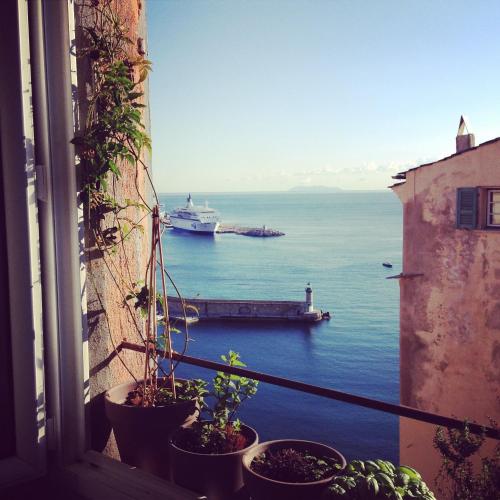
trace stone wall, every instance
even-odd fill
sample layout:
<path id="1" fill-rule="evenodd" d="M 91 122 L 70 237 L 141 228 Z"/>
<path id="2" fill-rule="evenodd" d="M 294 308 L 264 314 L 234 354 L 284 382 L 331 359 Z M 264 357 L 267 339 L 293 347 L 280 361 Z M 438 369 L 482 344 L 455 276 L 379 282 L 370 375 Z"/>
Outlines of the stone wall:
<path id="1" fill-rule="evenodd" d="M 479 229 L 475 230 L 456 229 L 456 192 L 459 187 L 500 187 L 500 141 L 492 141 L 477 148 L 407 172 L 405 183 L 393 188 L 404 207 L 403 273 L 424 275 L 400 279 L 400 379 L 401 403 L 424 410 L 488 424 L 488 417 L 500 418 L 500 231 Z M 431 483 L 439 468 L 440 458 L 431 444 L 436 427 L 402 418 L 400 422 L 400 460 L 421 470 L 426 480 Z M 484 218 L 484 205 L 479 215 Z"/>
<path id="2" fill-rule="evenodd" d="M 301 319 L 307 309 L 304 302 L 296 301 L 249 301 L 227 300 L 205 299 L 185 299 L 186 304 L 195 308 L 200 319 L 232 318 L 239 319 L 259 318 L 266 319 L 288 319 L 292 320 Z M 169 310 L 171 315 L 182 316 L 182 308 L 180 299 L 176 297 L 169 297 Z M 195 315 L 195 311 L 188 311 L 188 315 Z"/>
<path id="3" fill-rule="evenodd" d="M 127 351 L 116 352 L 115 348 L 124 339 L 140 344 L 134 322 L 142 324 L 138 315 L 124 307 L 124 298 L 134 282 L 144 278 L 149 247 L 148 222 L 144 223 L 143 232 L 137 230 L 127 238 L 113 257 L 101 254 L 95 242 L 86 220 L 86 257 L 87 279 L 86 286 L 88 314 L 90 381 L 90 404 L 88 408 L 91 447 L 115 458 L 119 456 L 110 427 L 104 414 L 103 395 L 106 390 L 118 384 L 131 380 L 132 376 L 118 357 L 118 355 L 136 377 L 140 377 L 143 372 L 142 355 Z M 115 0 L 112 5 L 130 29 L 129 36 L 132 40 L 129 50 L 129 57 L 135 59 L 146 44 L 138 39 L 146 40 L 145 23 L 145 2 L 140 0 Z M 150 188 L 143 169 L 136 170 L 129 166 L 122 166 L 122 177 L 114 184 L 114 197 L 120 201 L 127 199 L 150 199 Z M 91 87 L 92 81 L 88 58 L 80 58 L 77 69 L 80 124 L 85 124 L 87 111 L 85 98 Z M 82 27 L 86 24 L 89 14 L 89 2 L 78 0 L 75 9 L 77 48 L 84 45 Z M 139 208 L 127 208 L 127 215 L 133 220 L 139 220 L 144 214 Z M 148 126 L 148 114 L 143 114 L 145 122 Z M 149 101 L 145 95 L 144 104 Z M 147 83 L 143 89 L 147 93 Z"/>

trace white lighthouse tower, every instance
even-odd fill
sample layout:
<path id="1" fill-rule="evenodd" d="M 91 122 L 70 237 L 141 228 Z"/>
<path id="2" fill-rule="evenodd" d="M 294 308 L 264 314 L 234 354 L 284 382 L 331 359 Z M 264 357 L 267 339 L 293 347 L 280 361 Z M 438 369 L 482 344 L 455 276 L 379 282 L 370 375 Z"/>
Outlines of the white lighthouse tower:
<path id="1" fill-rule="evenodd" d="M 310 284 L 308 282 L 306 290 L 305 288 L 306 296 L 306 300 L 305 305 L 306 303 L 306 312 L 313 312 L 313 291 Z"/>

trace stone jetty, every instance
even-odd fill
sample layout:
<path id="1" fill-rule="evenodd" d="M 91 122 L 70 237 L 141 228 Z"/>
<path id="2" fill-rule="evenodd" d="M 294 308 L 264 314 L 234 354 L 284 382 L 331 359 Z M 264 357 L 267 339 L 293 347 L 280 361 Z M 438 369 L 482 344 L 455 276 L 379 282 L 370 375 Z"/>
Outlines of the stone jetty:
<path id="1" fill-rule="evenodd" d="M 246 236 L 259 237 L 273 237 L 284 236 L 285 233 L 272 229 L 263 226 L 259 228 L 246 227 L 242 227 L 234 225 L 227 225 L 221 224 L 216 233 L 232 233 Z"/>
<path id="2" fill-rule="evenodd" d="M 193 298 L 183 298 L 184 306 L 191 306 L 188 314 L 192 317 L 194 313 L 193 308 L 197 311 L 197 319 L 202 320 L 214 319 L 221 320 L 231 319 L 246 320 L 281 320 L 315 322 L 324 319 L 330 319 L 330 314 L 313 308 L 313 293 L 309 284 L 305 291 L 305 301 L 250 300 L 236 300 Z M 182 317 L 182 301 L 178 297 L 168 296 L 169 314 L 177 318 Z"/>

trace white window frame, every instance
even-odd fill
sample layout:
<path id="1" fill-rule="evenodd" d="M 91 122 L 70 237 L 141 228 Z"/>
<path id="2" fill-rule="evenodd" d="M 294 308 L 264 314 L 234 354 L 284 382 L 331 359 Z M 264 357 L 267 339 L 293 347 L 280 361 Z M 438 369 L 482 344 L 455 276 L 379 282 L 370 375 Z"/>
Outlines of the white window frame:
<path id="1" fill-rule="evenodd" d="M 14 158 L 26 166 L 24 170 L 4 168 L 5 210 L 10 215 L 6 221 L 10 307 L 14 380 L 16 428 L 16 455 L 0 461 L 0 496 L 2 487 L 43 476 L 50 470 L 62 487 L 89 499 L 193 500 L 199 496 L 173 484 L 89 450 L 85 417 L 89 396 L 89 372 L 86 318 L 85 267 L 83 247 L 83 213 L 77 202 L 77 187 L 74 149 L 71 142 L 77 117 L 72 89 L 76 88 L 76 61 L 74 51 L 74 0 L 43 1 L 39 0 L 15 0 L 18 8 L 22 90 L 22 110 L 16 109 L 22 117 L 22 133 L 26 139 L 23 158 Z M 35 166 L 32 148 L 37 137 L 37 160 L 42 163 Z M 2 148 L 3 161 L 9 160 L 10 147 Z M 38 105 L 32 109 L 31 81 Z M 46 409 L 45 390 L 50 392 L 49 405 Z M 44 363 L 51 365 L 44 379 Z M 47 452 L 50 448 L 53 457 L 48 463 Z M 34 44 L 30 54 L 29 40 Z"/>
<path id="2" fill-rule="evenodd" d="M 487 191 L 486 212 L 486 223 L 487 227 L 496 228 L 500 228 L 500 223 L 498 224 L 491 223 L 491 217 L 493 214 L 493 206 L 495 205 L 499 205 L 500 207 L 500 202 L 494 202 L 492 201 L 493 195 L 493 193 L 497 193 L 500 194 L 500 189 L 488 189 Z"/>
<path id="3" fill-rule="evenodd" d="M 14 455 L 0 461 L 0 487 L 31 479 L 44 475 L 46 468 L 45 395 L 44 386 L 42 300 L 35 178 L 35 168 L 33 154 L 34 135 L 31 108 L 31 79 L 29 61 L 29 33 L 26 1 L 18 0 L 17 5 L 18 10 L 19 56 L 20 73 L 4 83 L 10 91 L 9 85 L 20 85 L 21 102 L 14 99 L 1 110 L 2 158 L 5 210 L 9 305 L 12 359 L 13 399 L 16 447 Z M 20 137 L 24 137 L 24 147 L 19 149 Z M 12 95 L 18 95 L 20 89 L 14 89 Z M 1 404 L 11 404 L 9 400 Z"/>

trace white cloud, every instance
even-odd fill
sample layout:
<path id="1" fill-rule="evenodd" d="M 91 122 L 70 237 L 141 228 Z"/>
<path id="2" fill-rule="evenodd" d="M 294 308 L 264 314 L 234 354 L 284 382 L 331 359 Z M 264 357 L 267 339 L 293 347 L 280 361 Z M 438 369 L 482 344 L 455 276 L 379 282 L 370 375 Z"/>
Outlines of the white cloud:
<path id="1" fill-rule="evenodd" d="M 436 160 L 433 158 L 422 158 L 415 160 L 396 160 L 385 163 L 380 163 L 373 160 L 367 161 L 358 166 L 348 167 L 334 166 L 330 164 L 314 168 L 298 170 L 286 169 L 274 170 L 270 167 L 253 170 L 242 177 L 235 177 L 227 181 L 231 184 L 243 185 L 250 189 L 256 189 L 285 190 L 298 185 L 315 185 L 334 186 L 346 189 L 383 189 L 392 182 L 391 176 L 398 172 L 406 170 L 421 164 Z"/>

